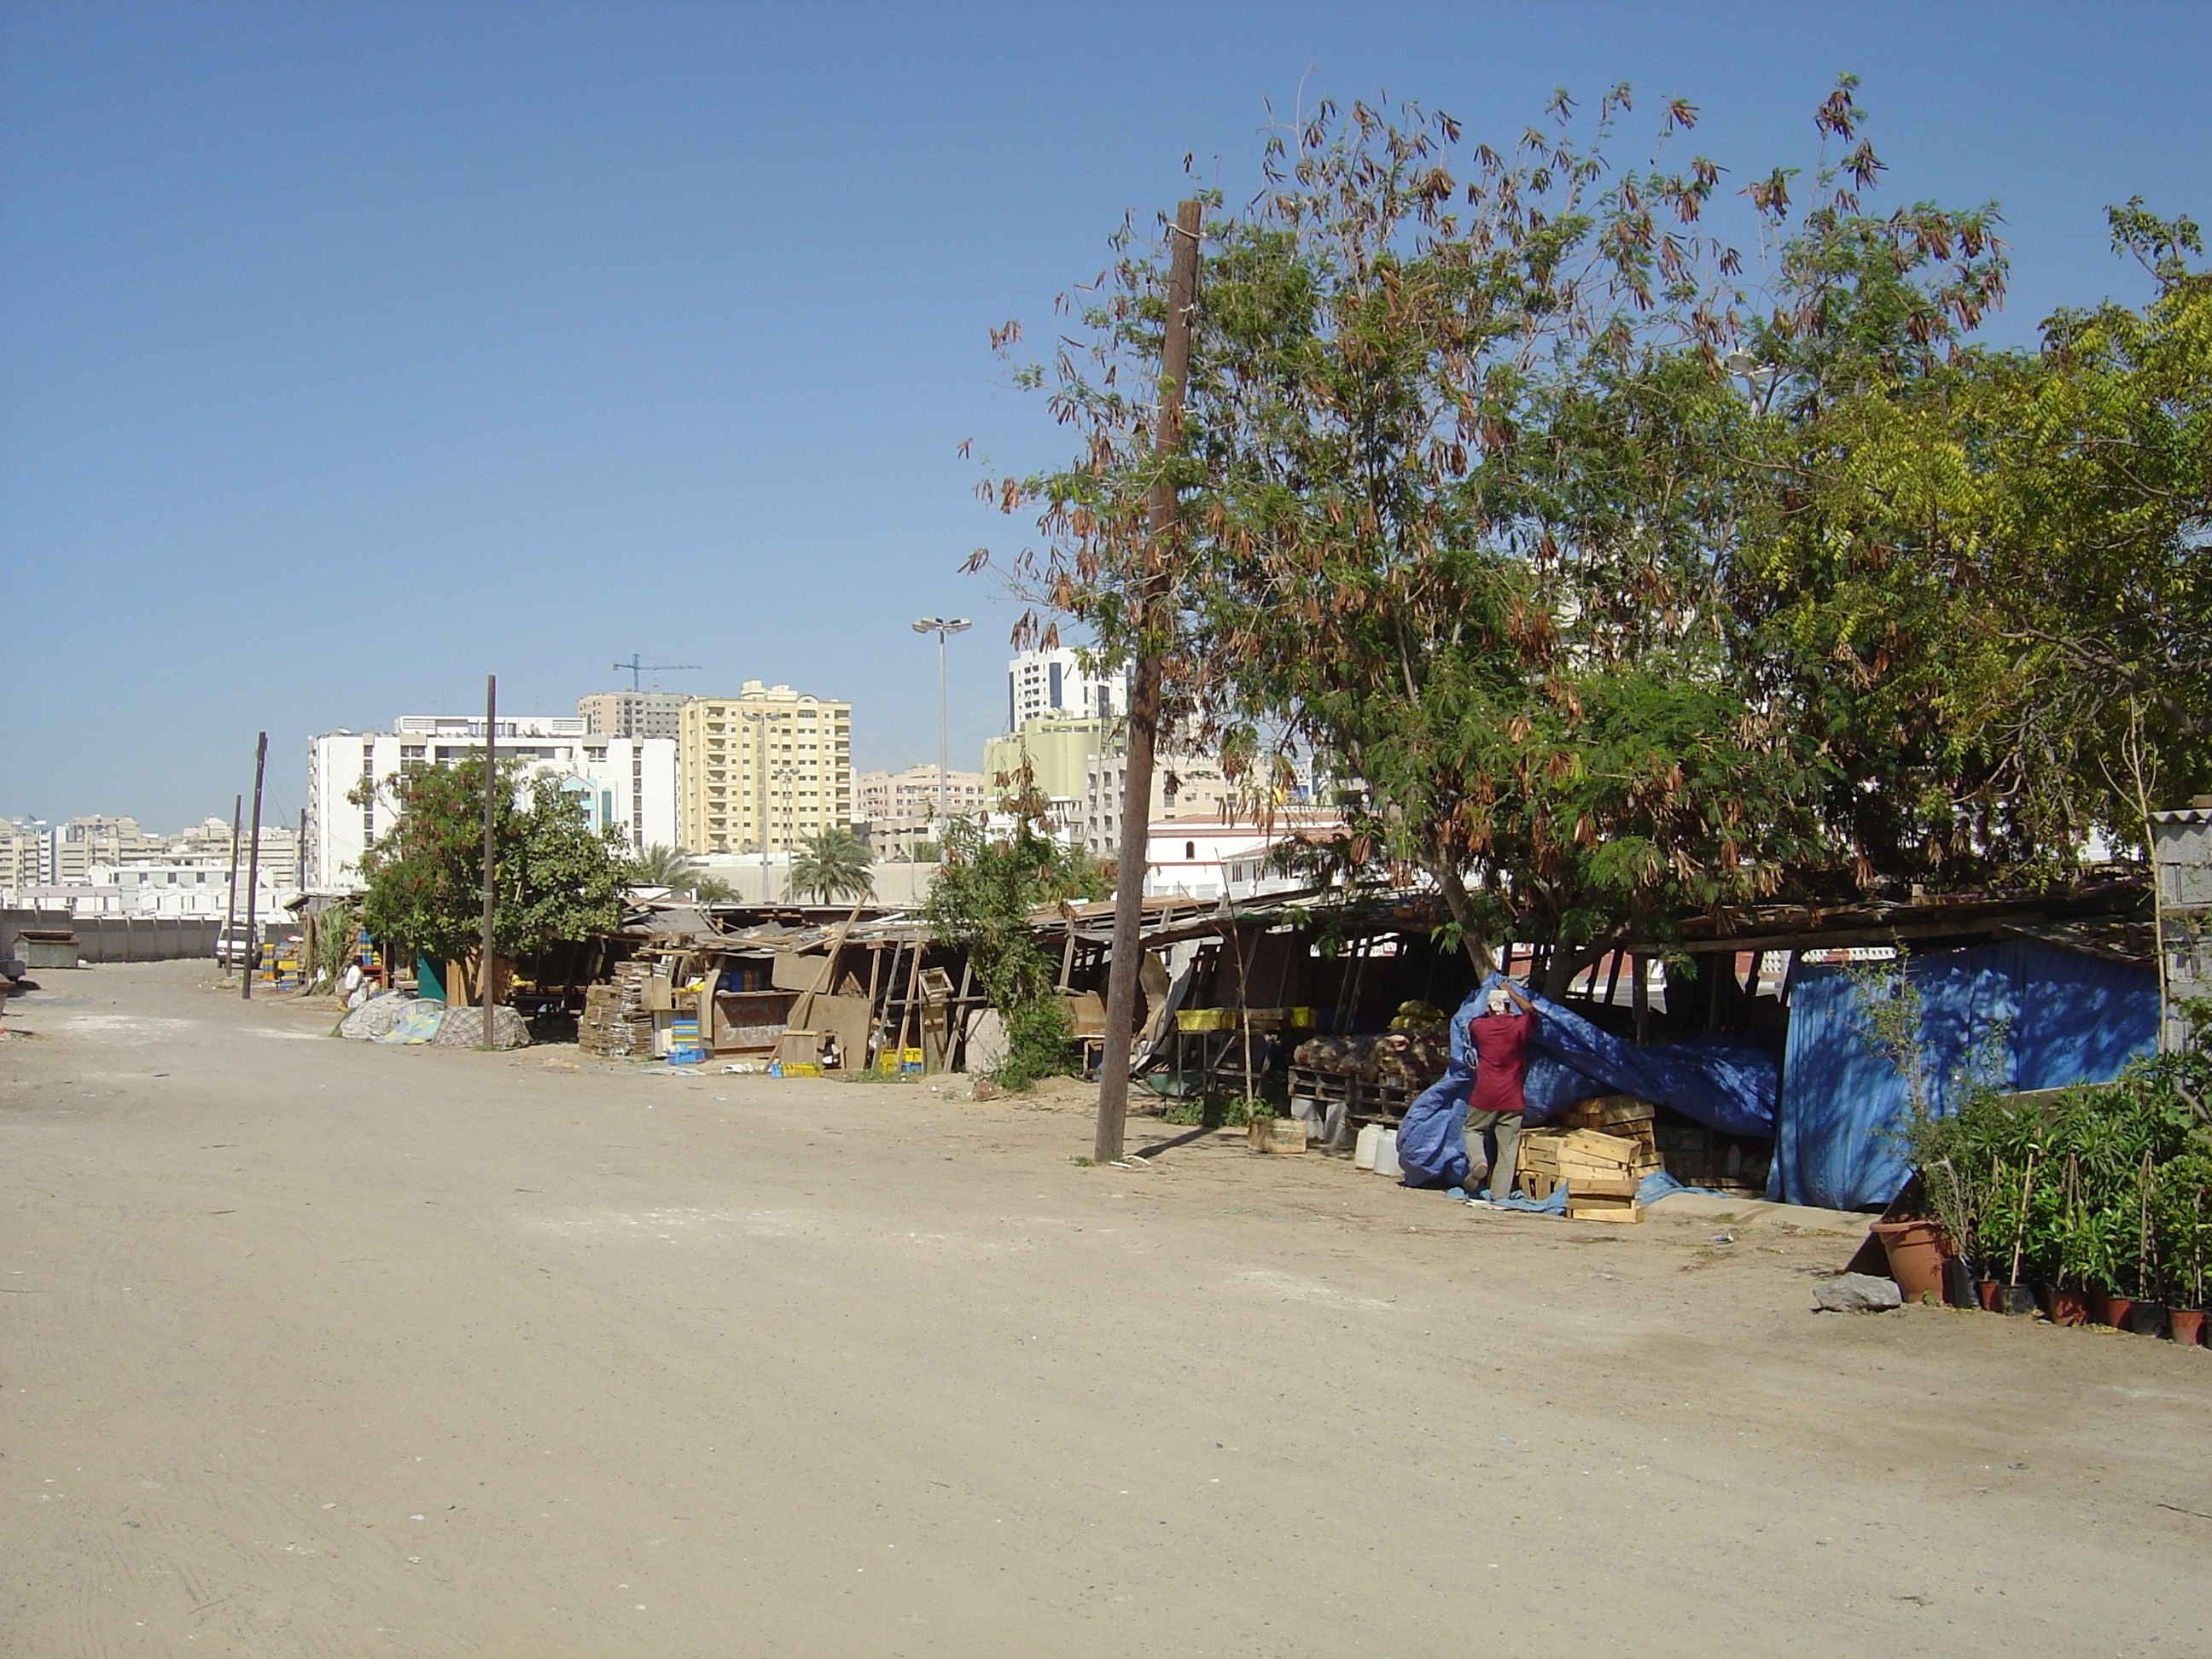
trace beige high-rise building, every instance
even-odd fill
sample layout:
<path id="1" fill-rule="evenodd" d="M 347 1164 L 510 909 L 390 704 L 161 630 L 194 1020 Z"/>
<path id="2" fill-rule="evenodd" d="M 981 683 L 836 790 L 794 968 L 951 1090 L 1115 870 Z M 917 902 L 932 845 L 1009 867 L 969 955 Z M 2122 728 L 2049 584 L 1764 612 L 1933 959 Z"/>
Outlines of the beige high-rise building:
<path id="1" fill-rule="evenodd" d="M 787 684 L 770 687 L 748 680 L 737 697 L 695 697 L 680 709 L 678 743 L 678 830 L 684 848 L 697 854 L 782 853 L 827 828 L 846 828 L 851 818 L 850 704 L 794 692 Z"/>

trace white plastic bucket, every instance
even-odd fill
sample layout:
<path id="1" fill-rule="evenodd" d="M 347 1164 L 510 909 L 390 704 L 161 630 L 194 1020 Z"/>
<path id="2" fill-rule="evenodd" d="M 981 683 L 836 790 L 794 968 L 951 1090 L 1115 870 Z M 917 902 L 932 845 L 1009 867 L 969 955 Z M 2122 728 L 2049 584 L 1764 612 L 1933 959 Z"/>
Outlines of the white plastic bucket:
<path id="1" fill-rule="evenodd" d="M 1395 1131 L 1383 1133 L 1378 1139 L 1373 1168 L 1376 1174 L 1393 1179 L 1402 1179 L 1403 1170 L 1397 1152 L 1397 1136 Z"/>
<path id="2" fill-rule="evenodd" d="M 1381 1125 L 1369 1124 L 1360 1127 L 1356 1139 L 1354 1155 L 1354 1168 L 1360 1170 L 1371 1171 L 1376 1168 L 1376 1150 L 1384 1133 Z"/>

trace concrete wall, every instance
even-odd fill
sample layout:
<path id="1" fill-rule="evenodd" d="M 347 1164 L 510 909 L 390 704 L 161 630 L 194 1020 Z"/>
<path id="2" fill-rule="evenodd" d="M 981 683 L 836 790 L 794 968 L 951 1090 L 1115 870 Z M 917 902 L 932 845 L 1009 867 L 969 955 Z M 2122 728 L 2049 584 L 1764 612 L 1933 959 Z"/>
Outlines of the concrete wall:
<path id="1" fill-rule="evenodd" d="M 2161 1048 L 2169 1052 L 2180 1052 L 2190 1042 L 2189 1026 L 2179 1006 L 2184 1001 L 2212 998 L 2212 806 L 2199 805 L 2187 810 L 2153 814 L 2153 835 L 2160 908 L 2166 953 L 2167 1018 L 2161 1035 Z"/>
<path id="2" fill-rule="evenodd" d="M 66 912 L 12 908 L 0 911 L 0 955 L 10 954 L 14 939 L 21 929 L 69 929 L 77 937 L 79 958 L 93 963 L 165 961 L 212 957 L 221 920 L 126 917 L 73 917 Z M 296 929 L 289 917 L 280 922 L 262 924 L 264 942 L 280 940 Z"/>

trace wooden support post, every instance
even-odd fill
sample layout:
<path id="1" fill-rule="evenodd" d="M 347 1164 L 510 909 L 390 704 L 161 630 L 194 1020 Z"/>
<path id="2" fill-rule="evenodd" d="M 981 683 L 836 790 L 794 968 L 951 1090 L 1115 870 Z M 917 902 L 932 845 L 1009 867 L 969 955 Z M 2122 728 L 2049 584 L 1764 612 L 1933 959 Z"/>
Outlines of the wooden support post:
<path id="1" fill-rule="evenodd" d="M 1157 641 L 1146 641 L 1133 665 L 1126 726 L 1127 738 L 1114 922 L 1093 1156 L 1098 1164 L 1120 1159 L 1123 1153 L 1134 1010 L 1139 982 L 1142 907 L 1163 670 Z M 1188 368 L 1191 316 L 1196 302 L 1202 204 L 1194 198 L 1179 204 L 1174 228 L 1160 370 L 1159 402 L 1152 434 L 1154 453 L 1163 459 L 1149 505 L 1146 582 L 1138 603 L 1140 630 L 1157 630 L 1167 592 L 1166 550 L 1173 534 L 1177 509 L 1176 488 L 1164 463 L 1180 444 L 1184 387 Z"/>
<path id="2" fill-rule="evenodd" d="M 882 1006 L 879 1012 L 875 1006 L 874 1000 L 878 988 L 877 969 L 880 964 L 880 947 L 872 963 L 871 984 L 871 1010 L 876 1036 L 876 1060 L 879 1062 L 885 1046 L 893 1037 L 890 1027 L 891 1011 L 896 1000 L 897 975 L 903 947 L 902 941 L 895 938 L 891 941 L 892 956 L 881 983 Z"/>
<path id="3" fill-rule="evenodd" d="M 494 1017 L 496 977 L 494 967 L 494 925 L 495 884 L 495 806 L 498 791 L 496 750 L 496 678 L 488 674 L 486 696 L 481 927 L 477 977 L 482 1021 L 482 1047 L 488 1051 L 494 1047 Z"/>
<path id="4" fill-rule="evenodd" d="M 233 830 L 225 924 L 222 935 L 219 935 L 216 955 L 218 969 L 222 964 L 222 944 L 236 923 L 237 899 L 236 883 L 240 842 L 243 797 L 241 793 L 234 796 Z"/>
<path id="5" fill-rule="evenodd" d="M 922 939 L 917 938 L 911 961 L 907 994 L 899 1024 L 898 1048 L 900 1051 L 897 1064 L 903 1066 L 903 1050 L 908 1046 L 906 1040 L 909 1022 L 913 1024 L 917 1041 L 914 1046 L 920 1047 L 919 979 L 924 953 Z M 924 1067 L 927 1072 L 927 1057 L 925 1050 Z"/>
<path id="6" fill-rule="evenodd" d="M 246 910 L 247 957 L 241 975 L 241 1000 L 251 1000 L 253 975 L 258 963 L 259 946 L 256 933 L 258 857 L 258 836 L 261 821 L 267 741 L 265 731 L 258 735 L 249 860 L 249 872 Z"/>
<path id="7" fill-rule="evenodd" d="M 963 953 L 963 969 L 956 1001 L 947 1007 L 946 1055 L 948 1070 L 965 1070 L 964 1042 L 969 1018 L 969 1005 L 972 980 L 973 954 L 971 950 Z"/>
<path id="8" fill-rule="evenodd" d="M 1649 958 L 1640 953 L 1630 957 L 1632 978 L 1632 1001 L 1634 1015 L 1635 1040 L 1640 1046 L 1649 1039 Z"/>

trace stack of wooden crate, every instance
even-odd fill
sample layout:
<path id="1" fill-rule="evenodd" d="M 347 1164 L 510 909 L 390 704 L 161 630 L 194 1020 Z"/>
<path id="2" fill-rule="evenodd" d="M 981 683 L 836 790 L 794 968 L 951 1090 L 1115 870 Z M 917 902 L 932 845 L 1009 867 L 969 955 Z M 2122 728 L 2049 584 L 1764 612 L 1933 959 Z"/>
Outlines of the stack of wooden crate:
<path id="1" fill-rule="evenodd" d="M 647 984 L 651 965 L 644 959 L 634 959 L 618 965 L 611 981 L 587 987 L 584 1012 L 579 1023 L 578 1037 L 580 1049 L 586 1054 L 609 1058 L 649 1056 L 653 1051 L 653 1013 L 647 1000 Z"/>
<path id="2" fill-rule="evenodd" d="M 1647 1173 L 1664 1166 L 1656 1142 L 1656 1107 L 1650 1103 L 1624 1095 L 1585 1099 L 1570 1105 L 1553 1127 L 1565 1130 L 1585 1129 L 1636 1142 L 1639 1153 L 1639 1171 Z"/>
<path id="3" fill-rule="evenodd" d="M 1657 1167 L 1656 1158 L 1635 1139 L 1587 1128 L 1531 1130 L 1521 1136 L 1518 1167 L 1522 1190 L 1533 1198 L 1545 1199 L 1563 1184 L 1566 1190 L 1566 1213 L 1572 1218 L 1632 1223 L 1642 1219 L 1636 1195 L 1642 1177 Z"/>

